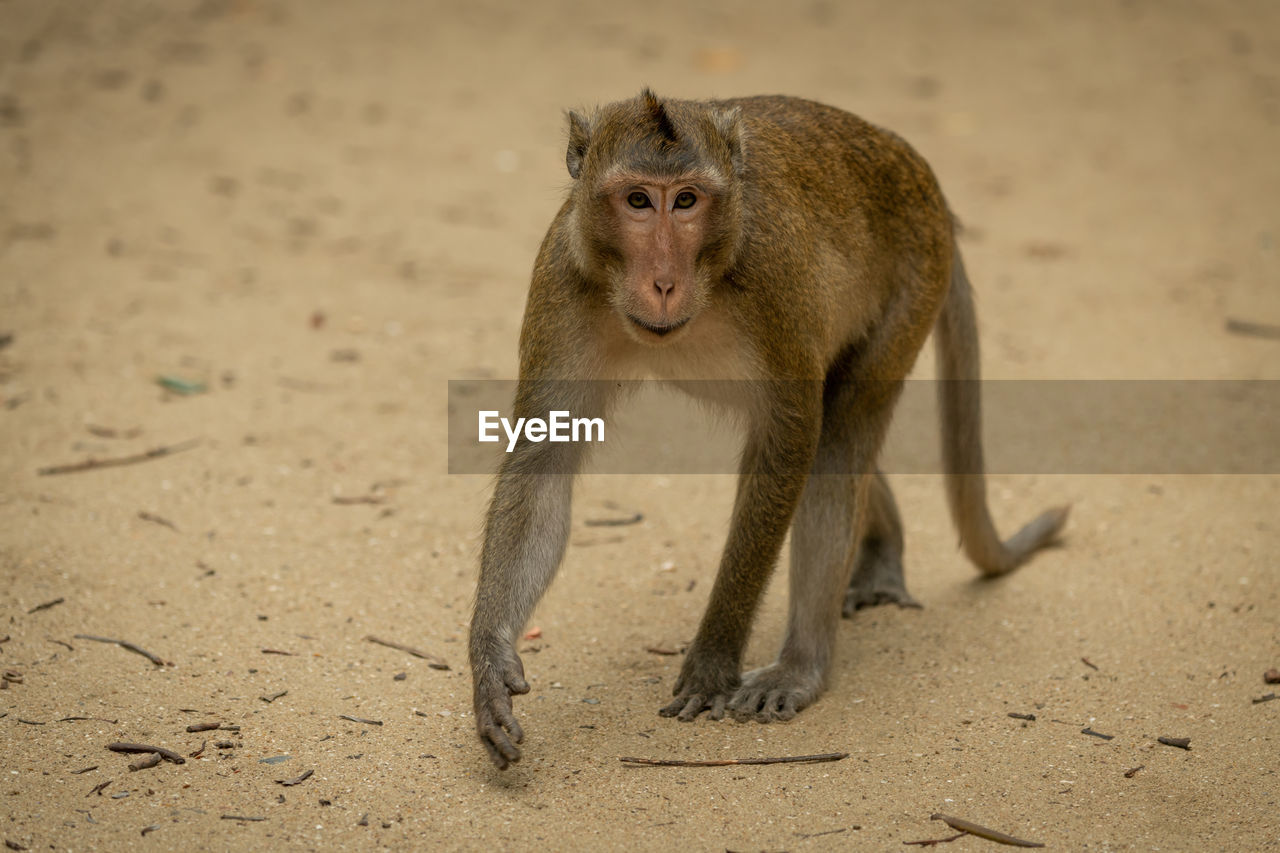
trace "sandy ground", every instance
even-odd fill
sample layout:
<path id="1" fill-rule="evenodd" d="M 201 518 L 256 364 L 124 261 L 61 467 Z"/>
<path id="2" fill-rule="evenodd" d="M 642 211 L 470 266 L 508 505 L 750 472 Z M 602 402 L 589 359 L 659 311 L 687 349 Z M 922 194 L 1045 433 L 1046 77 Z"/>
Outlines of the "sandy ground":
<path id="1" fill-rule="evenodd" d="M 691 639 L 724 538 L 731 477 L 589 476 L 579 481 L 572 549 L 523 649 L 534 691 L 516 704 L 528 734 L 525 761 L 500 775 L 474 742 L 464 645 L 488 478 L 446 474 L 445 380 L 512 376 L 528 268 L 565 185 L 563 109 L 631 96 L 642 86 L 694 98 L 778 91 L 828 101 L 904 133 L 930 160 L 969 230 L 964 249 L 980 298 L 986 375 L 1005 378 L 1280 379 L 1280 342 L 1226 331 L 1228 317 L 1280 323 L 1280 7 L 1270 3 L 750 3 L 238 2 L 0 0 L 0 333 L 12 334 L 0 358 L 0 658 L 12 681 L 0 695 L 0 834 L 13 849 L 481 849 L 889 850 L 950 833 L 929 815 L 949 813 L 1060 849 L 1257 849 L 1280 840 L 1280 701 L 1254 704 L 1280 657 L 1279 476 L 999 476 L 992 481 L 993 510 L 1006 530 L 1048 504 L 1075 504 L 1066 544 L 1000 583 L 981 585 L 956 549 L 936 476 L 894 477 L 908 529 L 908 577 L 924 611 L 869 610 L 842 624 L 832 689 L 790 725 L 660 720 L 680 659 L 645 652 Z M 840 763 L 764 767 L 624 768 L 617 759 L 756 757 L 846 751 Z M 38 468 L 192 441 L 199 446 L 139 464 L 46 477 Z M 783 583 L 774 583 L 758 621 L 747 664 L 769 661 L 786 615 Z M 199 758 L 131 773 L 111 741 L 153 742 Z M 612 504 L 645 513 L 642 524 L 603 531 L 582 524 Z M 371 633 L 443 657 L 451 669 L 364 640 Z M 156 385 L 162 374 L 206 385 L 187 397 Z M 76 634 L 128 639 L 169 665 Z M 1157 736 L 1191 737 L 1191 751 L 1156 744 Z M 207 720 L 236 730 L 186 733 Z"/>

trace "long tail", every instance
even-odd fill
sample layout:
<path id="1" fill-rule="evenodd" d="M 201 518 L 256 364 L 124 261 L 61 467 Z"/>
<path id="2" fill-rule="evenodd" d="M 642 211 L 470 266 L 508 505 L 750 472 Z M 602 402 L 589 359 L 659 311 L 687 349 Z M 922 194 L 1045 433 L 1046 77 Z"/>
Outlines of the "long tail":
<path id="1" fill-rule="evenodd" d="M 939 379 L 938 390 L 942 437 L 942 451 L 948 503 L 966 555 L 988 577 L 1012 571 L 1037 550 L 1053 542 L 1065 523 L 1070 507 L 1057 507 L 1044 512 L 1003 543 L 999 538 L 988 511 L 982 440 L 979 353 L 976 320 L 970 285 L 957 247 L 954 254 L 950 288 L 935 329 Z"/>

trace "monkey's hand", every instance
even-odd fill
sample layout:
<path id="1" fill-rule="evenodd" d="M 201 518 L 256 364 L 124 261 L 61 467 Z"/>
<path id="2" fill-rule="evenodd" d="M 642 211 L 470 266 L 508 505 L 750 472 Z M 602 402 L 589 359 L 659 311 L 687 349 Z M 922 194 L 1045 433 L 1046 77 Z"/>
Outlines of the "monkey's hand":
<path id="1" fill-rule="evenodd" d="M 677 717 L 680 721 L 687 722 L 694 720 L 704 711 L 709 711 L 708 717 L 713 720 L 723 719 L 727 703 L 739 687 L 740 681 L 736 664 L 726 661 L 721 661 L 697 653 L 696 648 L 690 650 L 673 691 L 675 700 L 659 710 L 659 715 L 666 717 Z"/>
<path id="2" fill-rule="evenodd" d="M 524 734 L 513 713 L 511 696 L 530 692 L 530 685 L 525 681 L 522 662 L 514 650 L 507 649 L 506 654 L 492 653 L 488 659 L 480 662 L 473 667 L 474 687 L 474 709 L 478 734 L 492 761 L 498 769 L 503 770 L 521 758 L 521 751 L 516 745 L 523 741 Z"/>

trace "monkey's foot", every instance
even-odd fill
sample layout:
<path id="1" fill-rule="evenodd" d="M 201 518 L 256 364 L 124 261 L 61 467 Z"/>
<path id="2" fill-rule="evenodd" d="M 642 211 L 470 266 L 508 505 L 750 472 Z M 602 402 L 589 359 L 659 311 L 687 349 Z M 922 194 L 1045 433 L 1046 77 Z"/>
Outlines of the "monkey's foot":
<path id="1" fill-rule="evenodd" d="M 808 669 L 801 670 L 779 663 L 774 664 L 749 672 L 743 676 L 743 683 L 727 706 L 736 720 L 745 721 L 754 720 L 761 723 L 789 720 L 815 700 L 822 690 L 822 676 Z"/>
<path id="2" fill-rule="evenodd" d="M 901 560 L 882 556 L 872 561 L 860 562 L 846 591 L 842 611 L 844 618 L 850 618 L 857 609 L 886 604 L 896 604 L 900 607 L 921 609 L 922 605 L 910 595 L 905 586 Z"/>

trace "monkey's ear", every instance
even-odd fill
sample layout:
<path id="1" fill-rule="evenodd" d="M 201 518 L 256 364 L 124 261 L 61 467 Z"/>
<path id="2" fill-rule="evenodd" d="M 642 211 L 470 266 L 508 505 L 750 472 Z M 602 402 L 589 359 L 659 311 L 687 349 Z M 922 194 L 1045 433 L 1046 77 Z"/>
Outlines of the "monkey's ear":
<path id="1" fill-rule="evenodd" d="M 739 106 L 728 109 L 712 110 L 712 119 L 717 132 L 723 140 L 730 154 L 731 162 L 735 172 L 741 172 L 744 160 L 744 145 L 741 112 Z"/>
<path id="2" fill-rule="evenodd" d="M 569 127 L 569 138 L 566 156 L 566 162 L 569 174 L 575 180 L 580 177 L 582 165 L 590 139 L 591 132 L 590 123 L 588 119 L 576 111 L 570 111 L 568 115 Z"/>

